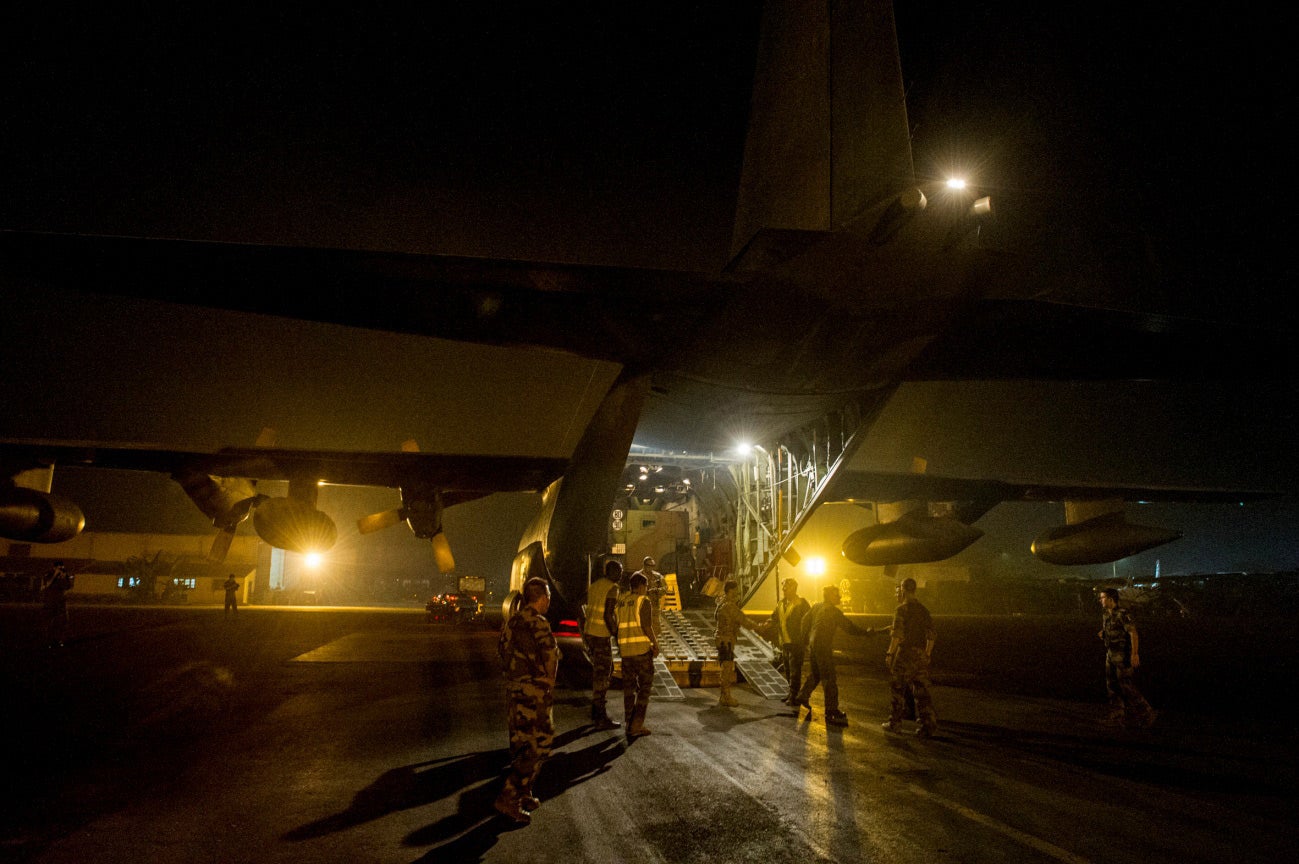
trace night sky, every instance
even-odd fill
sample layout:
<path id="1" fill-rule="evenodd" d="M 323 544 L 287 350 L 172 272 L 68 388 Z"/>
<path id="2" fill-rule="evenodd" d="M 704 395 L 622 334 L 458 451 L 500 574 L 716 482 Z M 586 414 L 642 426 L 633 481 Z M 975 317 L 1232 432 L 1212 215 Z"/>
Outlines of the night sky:
<path id="1" fill-rule="evenodd" d="M 560 7 L 483 3 L 411 11 L 405 3 L 323 11 L 316 3 L 259 8 L 24 3 L 3 12 L 5 88 L 0 96 L 0 226 L 713 270 L 726 264 L 759 17 L 753 4 L 566 4 Z M 1051 298 L 1151 309 L 1293 329 L 1295 264 L 1283 247 L 1291 223 L 1293 134 L 1283 115 L 1295 101 L 1285 29 L 1265 15 L 1133 9 L 1129 3 L 899 4 L 899 27 L 917 174 L 928 177 L 960 168 L 993 197 L 997 215 L 983 239 L 994 248 L 1048 256 L 1077 276 Z M 412 436 L 428 451 L 564 453 L 609 368 L 547 353 L 486 349 L 252 318 L 145 309 L 116 301 L 76 306 L 8 296 L 4 336 L 1 436 L 145 441 L 203 447 L 248 443 L 262 426 L 276 426 L 282 446 L 392 448 Z M 1299 486 L 1285 429 L 1295 427 L 1294 377 L 1282 385 L 1172 392 L 1148 385 L 1087 388 L 938 385 L 905 389 L 861 458 L 882 467 L 903 468 L 920 449 L 934 472 L 1054 479 L 1080 474 L 1145 482 Z M 1135 262 L 1142 280 L 1105 280 Z M 1294 567 L 1293 544 L 1270 560 Z"/>

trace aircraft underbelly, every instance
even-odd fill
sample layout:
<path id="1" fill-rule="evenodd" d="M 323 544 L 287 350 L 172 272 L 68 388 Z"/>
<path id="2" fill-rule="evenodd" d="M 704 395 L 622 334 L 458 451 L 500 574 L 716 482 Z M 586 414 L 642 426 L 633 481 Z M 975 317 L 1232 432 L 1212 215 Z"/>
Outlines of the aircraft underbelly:
<path id="1" fill-rule="evenodd" d="M 851 401 L 869 401 L 873 392 L 881 402 L 893 389 L 868 384 L 852 389 L 817 392 L 775 393 L 744 390 L 701 381 L 669 376 L 657 376 L 635 435 L 637 444 L 659 448 L 705 452 L 727 450 L 742 441 L 758 442 L 773 440 L 784 433 L 811 423 Z"/>

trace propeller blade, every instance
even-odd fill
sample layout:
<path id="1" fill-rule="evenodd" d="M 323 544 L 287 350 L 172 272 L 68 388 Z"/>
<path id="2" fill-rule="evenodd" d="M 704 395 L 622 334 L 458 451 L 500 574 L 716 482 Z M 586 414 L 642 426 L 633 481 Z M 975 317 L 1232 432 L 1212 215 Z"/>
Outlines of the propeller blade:
<path id="1" fill-rule="evenodd" d="M 449 544 L 444 533 L 440 532 L 432 537 L 431 541 L 436 563 L 441 573 L 445 575 L 453 574 L 455 567 L 455 562 Z"/>
<path id="2" fill-rule="evenodd" d="M 229 530 L 222 530 L 218 532 L 214 540 L 207 557 L 211 561 L 218 563 L 224 562 L 235 535 L 235 531 L 231 529 Z"/>
<path id="3" fill-rule="evenodd" d="M 404 520 L 402 509 L 394 509 L 372 514 L 357 519 L 357 530 L 362 534 L 368 534 L 398 524 Z"/>

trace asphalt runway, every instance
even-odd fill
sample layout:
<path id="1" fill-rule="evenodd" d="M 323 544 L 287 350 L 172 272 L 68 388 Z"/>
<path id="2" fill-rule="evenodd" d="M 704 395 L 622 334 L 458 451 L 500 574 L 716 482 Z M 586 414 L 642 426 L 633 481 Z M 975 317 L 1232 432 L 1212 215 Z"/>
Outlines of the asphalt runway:
<path id="1" fill-rule="evenodd" d="M 1102 727 L 1101 656 L 1094 617 L 939 617 L 934 689 L 942 730 L 934 742 L 884 732 L 878 724 L 888 708 L 882 637 L 840 638 L 841 700 L 852 725 L 839 731 L 815 718 L 813 722 L 741 686 L 738 709 L 718 708 L 715 689 L 686 690 L 685 701 L 651 704 L 648 737 L 628 746 L 623 736 L 586 727 L 589 693 L 568 687 L 557 691 L 557 746 L 538 783 L 543 805 L 526 828 L 503 821 L 491 807 L 508 755 L 493 631 L 426 624 L 419 610 L 244 608 L 233 621 L 214 608 L 72 606 L 72 640 L 59 652 L 41 648 L 37 606 L 0 606 L 6 806 L 0 819 L 0 862 L 411 862 L 422 861 L 833 862 L 1287 861 L 1299 859 L 1299 829 L 1294 826 L 1297 737 L 1285 703 L 1297 653 L 1294 620 L 1141 621 L 1144 690 L 1162 714 L 1151 731 Z M 854 616 L 865 626 L 885 623 L 879 616 Z"/>

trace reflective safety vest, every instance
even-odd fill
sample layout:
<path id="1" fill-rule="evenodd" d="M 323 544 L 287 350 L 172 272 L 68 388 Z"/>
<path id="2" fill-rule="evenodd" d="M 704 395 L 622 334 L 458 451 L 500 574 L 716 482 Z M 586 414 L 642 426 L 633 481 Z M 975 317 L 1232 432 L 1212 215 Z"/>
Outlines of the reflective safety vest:
<path id="1" fill-rule="evenodd" d="M 790 633 L 789 626 L 789 615 L 799 606 L 799 601 L 788 603 L 782 599 L 777 603 L 777 619 L 779 623 L 779 636 L 781 644 L 793 644 L 797 639 L 797 634 Z"/>
<path id="2" fill-rule="evenodd" d="M 618 625 L 618 646 L 620 655 L 626 657 L 642 655 L 650 651 L 650 639 L 642 628 L 640 614 L 642 606 L 649 599 L 643 594 L 629 593 L 619 597 L 616 607 L 616 613 Z"/>
<path id="3" fill-rule="evenodd" d="M 609 592 L 617 589 L 616 583 L 602 577 L 589 584 L 587 595 L 585 633 L 597 637 L 608 637 L 612 635 L 604 621 L 604 611 Z"/>

